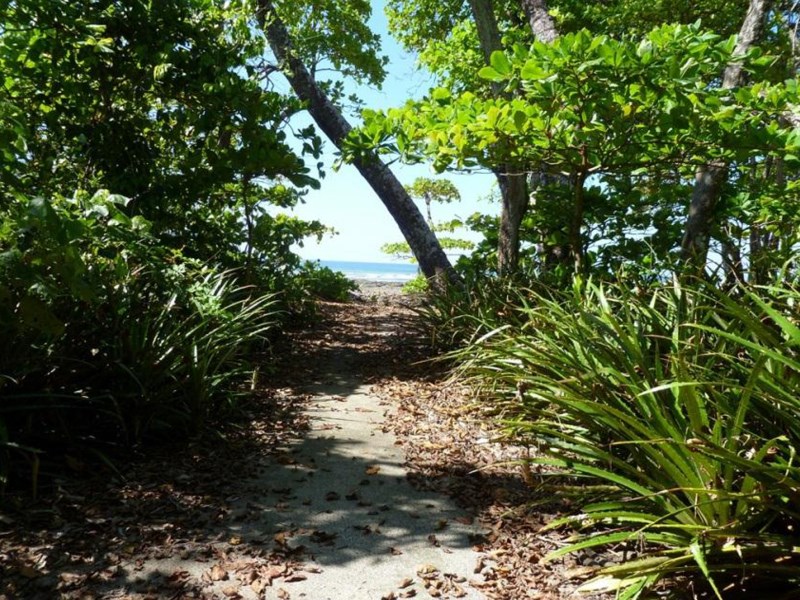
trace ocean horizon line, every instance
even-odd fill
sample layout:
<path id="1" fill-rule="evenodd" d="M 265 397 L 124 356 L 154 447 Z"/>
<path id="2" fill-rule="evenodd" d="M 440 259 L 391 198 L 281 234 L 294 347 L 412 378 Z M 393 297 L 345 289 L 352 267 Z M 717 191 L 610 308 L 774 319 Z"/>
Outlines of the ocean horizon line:
<path id="1" fill-rule="evenodd" d="M 343 261 L 318 259 L 316 262 L 323 266 L 342 273 L 351 280 L 390 283 L 404 283 L 410 281 L 416 277 L 419 271 L 418 265 L 408 262 L 382 262 L 360 261 Z"/>

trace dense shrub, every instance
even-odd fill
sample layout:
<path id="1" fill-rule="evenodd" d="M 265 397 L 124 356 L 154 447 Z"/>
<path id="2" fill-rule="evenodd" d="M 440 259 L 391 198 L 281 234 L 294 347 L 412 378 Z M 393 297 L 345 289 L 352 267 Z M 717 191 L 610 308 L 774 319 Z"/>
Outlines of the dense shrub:
<path id="1" fill-rule="evenodd" d="M 306 261 L 296 273 L 295 285 L 301 289 L 305 294 L 318 299 L 339 302 L 347 302 L 350 298 L 350 294 L 358 290 L 358 285 L 340 272 L 334 271 L 328 267 L 322 266 L 317 262 Z"/>
<path id="2" fill-rule="evenodd" d="M 252 14 L 228 3 L 182 0 L 163 2 L 47 2 L 23 0 L 5 4 L 0 50 L 5 92 L 0 108 L 0 478 L 23 468 L 35 475 L 67 446 L 73 454 L 92 449 L 127 448 L 163 434 L 171 439 L 198 432 L 228 414 L 247 379 L 247 358 L 286 310 L 303 310 L 308 296 L 298 275 L 300 260 L 290 249 L 308 236 L 322 236 L 326 227 L 284 214 L 301 201 L 305 186 L 319 186 L 302 156 L 320 157 L 321 143 L 311 127 L 294 132 L 303 145 L 297 153 L 287 136 L 286 119 L 301 108 L 299 101 L 263 85 L 263 37 L 252 26 Z M 112 191 L 65 197 L 71 189 Z"/>
<path id="3" fill-rule="evenodd" d="M 424 294 L 429 291 L 429 286 L 427 278 L 422 274 L 418 274 L 417 276 L 403 284 L 401 289 L 404 294 Z"/>
<path id="4" fill-rule="evenodd" d="M 36 462 L 38 452 L 55 444 L 120 443 L 129 447 L 156 433 L 192 434 L 229 409 L 247 373 L 245 355 L 279 319 L 275 296 L 262 296 L 237 284 L 233 274 L 221 272 L 159 245 L 149 233 L 149 223 L 140 217 L 129 218 L 121 211 L 127 201 L 102 191 L 92 196 L 81 193 L 71 198 L 17 199 L 2 215 L 0 239 L 0 427 L 3 483 L 9 470 L 9 457 L 23 455 Z"/>
<path id="5" fill-rule="evenodd" d="M 719 598 L 721 582 L 738 584 L 751 577 L 766 577 L 796 586 L 800 576 L 797 529 L 800 524 L 800 473 L 795 456 L 800 444 L 800 336 L 797 287 L 786 286 L 747 290 L 730 297 L 705 284 L 694 287 L 662 285 L 649 290 L 578 284 L 570 293 L 523 291 L 511 302 L 482 308 L 486 320 L 473 322 L 469 330 L 484 332 L 451 355 L 460 361 L 460 371 L 492 401 L 508 440 L 539 449 L 534 462 L 564 474 L 603 484 L 604 498 L 598 502 L 595 488 L 588 487 L 580 512 L 550 525 L 574 527 L 572 544 L 553 553 L 551 558 L 593 547 L 629 547 L 640 551 L 636 559 L 599 569 L 584 590 L 617 589 L 624 598 L 634 598 L 667 576 L 701 573 Z M 448 322 L 470 323 L 466 314 L 457 310 Z"/>

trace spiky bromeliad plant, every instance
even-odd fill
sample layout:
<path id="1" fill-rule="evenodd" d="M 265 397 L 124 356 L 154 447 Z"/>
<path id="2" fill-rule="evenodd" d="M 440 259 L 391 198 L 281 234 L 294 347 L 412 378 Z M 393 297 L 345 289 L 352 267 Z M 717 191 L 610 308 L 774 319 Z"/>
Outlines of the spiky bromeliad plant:
<path id="1" fill-rule="evenodd" d="M 571 525 L 577 529 L 571 544 L 552 553 L 549 559 L 588 548 L 632 544 L 646 548 L 635 560 L 600 569 L 583 587 L 584 591 L 617 590 L 620 598 L 634 598 L 666 577 L 700 571 L 717 597 L 722 598 L 719 582 L 729 575 L 753 575 L 800 581 L 800 539 L 795 533 L 800 520 L 800 472 L 795 455 L 800 442 L 800 330 L 797 326 L 797 289 L 748 290 L 735 300 L 709 289 L 683 289 L 676 284 L 643 294 L 591 285 L 576 285 L 573 293 L 560 298 L 525 292 L 530 300 L 513 321 L 524 325 L 496 329 L 458 353 L 464 373 L 499 398 L 501 421 L 510 439 L 536 445 L 541 451 L 535 461 L 571 475 L 605 483 L 613 490 L 601 503 L 587 499 L 579 514 L 554 522 L 551 527 Z"/>
<path id="2" fill-rule="evenodd" d="M 277 296 L 253 294 L 253 289 L 237 285 L 232 273 L 222 273 L 212 269 L 197 274 L 186 290 L 175 292 L 136 320 L 127 322 L 122 335 L 115 339 L 112 353 L 114 360 L 109 369 L 123 372 L 127 376 L 118 378 L 122 385 L 110 391 L 118 411 L 116 416 L 129 441 L 137 441 L 144 431 L 154 424 L 173 426 L 181 425 L 196 433 L 213 417 L 225 412 L 235 400 L 237 383 L 244 379 L 247 370 L 244 355 L 268 331 L 276 327 L 280 317 Z"/>

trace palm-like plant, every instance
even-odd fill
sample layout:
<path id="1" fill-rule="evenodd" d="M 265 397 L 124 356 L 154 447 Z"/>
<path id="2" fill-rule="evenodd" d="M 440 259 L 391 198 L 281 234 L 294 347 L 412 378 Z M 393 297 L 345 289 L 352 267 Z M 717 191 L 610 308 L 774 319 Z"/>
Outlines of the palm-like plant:
<path id="1" fill-rule="evenodd" d="M 603 501 L 586 503 L 581 512 L 550 525 L 578 527 L 574 543 L 553 553 L 550 558 L 587 548 L 617 544 L 645 544 L 648 549 L 635 560 L 603 569 L 583 589 L 618 589 L 622 598 L 632 598 L 666 576 L 700 570 L 720 598 L 714 573 L 731 571 L 799 577 L 797 538 L 787 527 L 800 521 L 800 473 L 794 455 L 800 444 L 800 362 L 797 355 L 800 333 L 793 315 L 796 289 L 751 290 L 736 301 L 711 290 L 683 289 L 676 284 L 642 295 L 616 287 L 612 291 L 592 284 L 576 287 L 571 295 L 560 297 L 527 292 L 536 301 L 518 310 L 514 320 L 523 325 L 499 327 L 455 354 L 465 375 L 495 396 L 504 429 L 511 439 L 538 446 L 540 455 L 533 460 L 575 476 L 604 481 L 616 491 Z"/>

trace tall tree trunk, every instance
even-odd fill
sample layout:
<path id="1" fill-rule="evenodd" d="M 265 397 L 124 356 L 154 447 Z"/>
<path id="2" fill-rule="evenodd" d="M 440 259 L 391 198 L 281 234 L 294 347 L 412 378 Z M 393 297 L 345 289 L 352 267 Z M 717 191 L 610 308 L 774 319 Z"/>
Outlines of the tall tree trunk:
<path id="1" fill-rule="evenodd" d="M 772 231 L 761 223 L 756 222 L 751 224 L 749 253 L 750 283 L 756 285 L 766 285 L 773 281 L 775 276 L 785 265 L 786 259 L 792 254 L 795 236 L 786 234 L 792 232 L 793 228 L 788 231 L 784 227 Z M 774 181 L 778 189 L 784 189 L 786 184 L 786 177 L 784 159 L 780 157 L 769 157 L 763 163 L 764 173 L 763 177 L 766 182 Z"/>
<path id="2" fill-rule="evenodd" d="M 501 211 L 498 241 L 498 274 L 503 275 L 508 275 L 517 271 L 519 266 L 520 230 L 522 221 L 528 208 L 529 200 L 526 176 L 524 175 L 495 172 L 501 191 Z"/>
<path id="3" fill-rule="evenodd" d="M 527 174 L 517 172 L 521 170 L 511 165 L 503 165 L 494 171 L 501 189 L 502 201 L 498 245 L 498 269 L 500 276 L 512 273 L 518 269 L 520 244 L 520 226 L 529 207 L 531 198 Z M 485 62 L 489 64 L 492 52 L 502 50 L 501 38 L 491 0 L 469 0 Z M 545 0 L 520 0 L 535 39 L 548 43 L 557 39 L 558 33 L 553 20 L 548 13 Z M 575 250 L 573 239 L 572 256 L 576 265 L 580 264 L 580 249 Z M 493 85 L 493 91 L 496 96 L 501 96 L 502 92 L 499 86 Z M 549 256 L 556 256 L 558 252 L 551 253 L 549 249 L 544 252 Z M 565 252 L 560 260 L 566 258 Z"/>
<path id="4" fill-rule="evenodd" d="M 573 209 L 569 225 L 569 236 L 570 253 L 573 263 L 573 267 L 574 273 L 579 274 L 584 270 L 584 258 L 582 229 L 584 221 L 585 203 L 585 183 L 588 173 L 587 171 L 580 171 L 575 178 L 575 184 L 573 196 Z"/>
<path id="5" fill-rule="evenodd" d="M 684 275 L 702 275 L 706 265 L 713 214 L 727 178 L 728 164 L 720 159 L 702 166 L 697 170 L 687 219 L 681 246 L 681 259 L 684 264 Z M 734 56 L 744 55 L 758 40 L 762 33 L 770 0 L 751 0 L 747 13 L 739 33 Z M 742 63 L 734 59 L 725 70 L 722 83 L 722 88 L 732 88 L 742 84 L 743 79 Z"/>
<path id="6" fill-rule="evenodd" d="M 529 198 L 526 174 L 516 173 L 517 169 L 510 165 L 502 165 L 497 169 L 493 169 L 501 192 L 501 210 L 497 252 L 498 256 L 498 272 L 501 276 L 511 274 L 517 271 L 519 266 L 520 234 L 521 224 L 529 205 Z M 502 50 L 501 37 L 495 16 L 491 0 L 469 0 L 485 62 L 488 66 L 492 52 Z M 495 96 L 499 97 L 504 95 L 500 85 L 493 84 L 492 89 Z"/>
<path id="7" fill-rule="evenodd" d="M 537 233 L 539 240 L 535 247 L 545 271 L 552 271 L 560 267 L 570 267 L 570 245 L 566 243 L 553 244 L 551 240 L 556 231 L 546 226 L 541 226 Z M 542 196 L 542 191 L 552 191 L 556 186 L 564 190 L 574 190 L 574 178 L 560 173 L 554 174 L 541 170 L 529 173 L 530 206 L 533 211 L 537 211 L 537 206 L 544 202 L 548 202 L 547 198 Z M 561 230 L 563 224 L 557 224 L 557 231 Z M 566 198 L 566 193 L 560 195 Z"/>
<path id="8" fill-rule="evenodd" d="M 474 21 L 475 21 L 478 35 L 485 62 L 488 66 L 491 56 L 494 51 L 502 50 L 501 36 L 499 30 L 491 0 L 470 0 L 470 5 Z"/>
<path id="9" fill-rule="evenodd" d="M 723 227 L 724 237 L 721 241 L 721 266 L 723 278 L 722 283 L 722 288 L 730 290 L 745 281 L 741 249 L 742 245 L 742 228 L 733 222 L 728 222 Z"/>
<path id="10" fill-rule="evenodd" d="M 373 153 L 368 153 L 364 158 L 355 160 L 353 164 L 379 197 L 394 219 L 409 245 L 425 276 L 440 282 L 447 281 L 455 284 L 459 279 L 437 239 L 420 211 L 391 170 Z M 294 91 L 300 99 L 307 103 L 309 112 L 317 124 L 333 143 L 340 149 L 344 140 L 352 128 L 340 111 L 325 94 L 301 60 L 294 54 L 292 41 L 286 28 L 274 9 L 271 0 L 258 0 L 258 21 L 264 30 L 270 46 Z"/>

